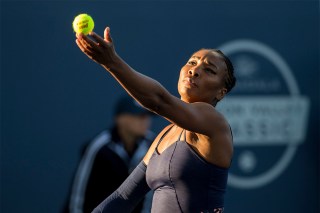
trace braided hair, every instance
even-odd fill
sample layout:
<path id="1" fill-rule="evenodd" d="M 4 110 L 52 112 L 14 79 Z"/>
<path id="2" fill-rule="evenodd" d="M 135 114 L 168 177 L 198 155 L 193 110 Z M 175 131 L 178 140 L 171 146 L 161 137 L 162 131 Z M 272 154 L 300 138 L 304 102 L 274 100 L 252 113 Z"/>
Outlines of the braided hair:
<path id="1" fill-rule="evenodd" d="M 234 68 L 232 63 L 228 57 L 220 50 L 214 49 L 208 49 L 214 52 L 219 54 L 224 60 L 227 67 L 227 75 L 225 79 L 225 84 L 227 91 L 227 93 L 230 92 L 235 85 L 236 83 L 236 77 L 234 75 Z"/>

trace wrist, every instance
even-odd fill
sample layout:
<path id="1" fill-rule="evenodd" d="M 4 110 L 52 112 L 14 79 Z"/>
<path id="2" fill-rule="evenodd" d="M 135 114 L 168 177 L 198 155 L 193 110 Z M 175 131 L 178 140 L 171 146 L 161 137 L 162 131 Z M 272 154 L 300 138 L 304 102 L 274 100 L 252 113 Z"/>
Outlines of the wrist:
<path id="1" fill-rule="evenodd" d="M 109 56 L 109 60 L 105 63 L 101 64 L 102 66 L 110 72 L 112 72 L 117 71 L 123 62 L 119 55 L 118 54 L 114 52 L 114 53 L 110 58 Z"/>

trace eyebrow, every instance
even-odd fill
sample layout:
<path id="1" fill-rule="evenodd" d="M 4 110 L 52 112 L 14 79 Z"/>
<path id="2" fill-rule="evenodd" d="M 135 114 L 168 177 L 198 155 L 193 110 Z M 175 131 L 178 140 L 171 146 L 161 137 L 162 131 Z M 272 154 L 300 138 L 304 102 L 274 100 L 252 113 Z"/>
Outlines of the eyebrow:
<path id="1" fill-rule="evenodd" d="M 207 60 L 205 60 L 205 62 L 214 67 L 217 69 L 219 68 L 214 64 Z"/>
<path id="2" fill-rule="evenodd" d="M 217 70 L 218 67 L 214 64 L 209 61 L 208 60 L 206 57 L 205 61 L 206 63 L 216 68 Z M 201 57 L 193 55 L 191 58 L 195 58 L 199 60 Z"/>
<path id="3" fill-rule="evenodd" d="M 191 58 L 193 58 L 200 59 L 201 57 L 193 55 Z"/>

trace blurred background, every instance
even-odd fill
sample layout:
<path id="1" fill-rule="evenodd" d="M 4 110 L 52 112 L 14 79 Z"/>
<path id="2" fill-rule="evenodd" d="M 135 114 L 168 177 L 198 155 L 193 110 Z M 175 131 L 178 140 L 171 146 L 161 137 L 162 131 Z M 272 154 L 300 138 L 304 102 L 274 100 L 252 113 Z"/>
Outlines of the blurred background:
<path id="1" fill-rule="evenodd" d="M 23 212 L 42 213 L 56 213 L 60 211 L 66 198 L 73 174 L 80 156 L 80 149 L 84 143 L 110 124 L 112 116 L 112 107 L 116 99 L 124 91 L 104 70 L 81 53 L 75 43 L 75 36 L 71 25 L 75 16 L 80 13 L 88 13 L 95 19 L 95 32 L 102 34 L 105 27 L 110 26 L 117 51 L 133 68 L 159 81 L 171 92 L 177 96 L 176 86 L 180 69 L 194 51 L 202 47 L 222 49 L 233 61 L 238 82 L 237 88 L 217 107 L 228 117 L 234 132 L 235 153 L 230 173 L 226 198 L 226 212 L 268 213 L 297 212 L 319 213 L 319 117 L 319 73 L 319 0 L 281 0 L 177 1 L 158 1 L 48 0 L 1 0 L 1 84 L 0 209 L 1 213 Z M 161 118 L 154 118 L 152 130 L 157 132 L 168 123 Z"/>

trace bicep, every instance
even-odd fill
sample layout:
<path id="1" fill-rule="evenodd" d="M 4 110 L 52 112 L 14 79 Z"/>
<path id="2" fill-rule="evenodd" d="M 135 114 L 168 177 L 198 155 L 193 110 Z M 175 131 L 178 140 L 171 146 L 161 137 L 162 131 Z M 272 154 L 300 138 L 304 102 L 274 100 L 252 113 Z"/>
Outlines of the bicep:
<path id="1" fill-rule="evenodd" d="M 175 97 L 174 97 L 159 109 L 159 114 L 171 122 L 182 128 L 192 132 L 194 132 L 209 136 L 210 137 L 214 132 L 222 127 L 224 128 L 226 126 L 224 117 L 211 105 L 207 103 L 200 102 L 192 103 L 187 103 Z"/>

